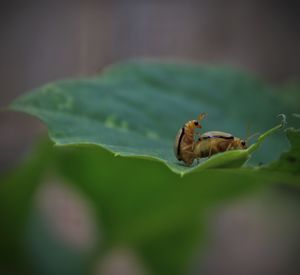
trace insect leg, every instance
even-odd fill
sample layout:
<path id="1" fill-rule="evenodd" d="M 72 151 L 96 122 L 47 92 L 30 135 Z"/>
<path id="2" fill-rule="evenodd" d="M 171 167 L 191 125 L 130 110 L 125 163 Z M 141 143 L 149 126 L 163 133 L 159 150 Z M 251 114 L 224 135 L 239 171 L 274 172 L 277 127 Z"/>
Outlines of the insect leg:
<path id="1" fill-rule="evenodd" d="M 199 165 L 200 162 L 200 158 L 202 157 L 201 154 L 202 156 L 201 152 L 201 150 L 197 156 L 197 162 Z"/>
<path id="2" fill-rule="evenodd" d="M 192 153 L 194 151 L 195 145 L 196 144 L 195 141 L 192 143 Z"/>
<path id="3" fill-rule="evenodd" d="M 209 153 L 208 157 L 211 157 L 212 151 L 212 143 L 210 143 L 210 146 Z"/>
<path id="4" fill-rule="evenodd" d="M 231 142 L 226 149 L 226 151 L 229 151 L 231 149 L 232 145 Z"/>

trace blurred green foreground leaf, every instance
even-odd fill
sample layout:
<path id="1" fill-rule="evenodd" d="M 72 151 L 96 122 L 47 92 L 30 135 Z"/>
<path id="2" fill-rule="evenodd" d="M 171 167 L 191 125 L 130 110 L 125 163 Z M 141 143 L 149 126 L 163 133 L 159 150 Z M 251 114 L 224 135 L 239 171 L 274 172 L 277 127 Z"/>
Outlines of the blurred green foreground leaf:
<path id="1" fill-rule="evenodd" d="M 198 252 L 203 240 L 203 227 L 205 215 L 210 207 L 214 207 L 225 201 L 279 184 L 299 188 L 300 131 L 289 129 L 288 136 L 292 144 L 291 150 L 270 166 L 259 169 L 209 169 L 187 175 L 182 179 L 158 163 L 135 159 L 115 158 L 104 150 L 87 147 L 83 148 L 53 148 L 51 144 L 44 144 L 26 164 L 1 179 L 0 194 L 1 227 L 0 232 L 1 261 L 11 262 L 21 270 L 28 269 L 28 261 L 38 274 L 56 274 L 63 269 L 65 274 L 84 274 L 99 261 L 116 248 L 123 247 L 130 248 L 138 255 L 142 263 L 150 270 L 150 274 L 187 274 L 192 255 Z M 58 236 L 44 233 L 43 226 L 48 223 L 46 214 L 41 214 L 42 225 L 31 220 L 32 210 L 38 208 L 36 192 L 45 185 L 58 180 L 64 185 L 74 188 L 93 206 L 97 227 L 96 236 L 100 237 L 88 251 L 79 253 L 69 252 L 67 244 L 61 239 L 54 241 Z M 57 260 L 57 256 L 64 251 L 63 262 Z M 27 228 L 31 228 L 30 234 L 26 237 Z M 295 156 L 292 161 L 289 156 Z M 54 211 L 56 202 L 52 206 Z M 41 241 L 40 245 L 35 243 Z"/>
<path id="2" fill-rule="evenodd" d="M 288 120 L 294 126 L 296 119 L 289 115 L 299 111 L 298 105 L 283 93 L 278 93 L 260 81 L 243 73 L 227 68 L 214 68 L 183 64 L 169 64 L 133 62 L 116 65 L 103 72 L 100 76 L 87 79 L 60 81 L 46 85 L 14 101 L 10 108 L 14 110 L 22 111 L 35 116 L 42 120 L 48 127 L 50 137 L 56 145 L 80 145 L 84 144 L 101 146 L 117 155 L 153 159 L 163 162 L 175 172 L 185 174 L 196 167 L 187 168 L 176 160 L 172 148 L 177 131 L 186 121 L 197 118 L 199 112 L 208 112 L 208 118 L 204 120 L 202 132 L 212 130 L 225 131 L 242 138 L 246 137 L 246 130 L 250 125 L 251 133 L 258 132 L 262 133 L 277 124 L 276 116 L 281 113 L 288 114 Z M 277 158 L 283 150 L 287 148 L 287 143 L 282 134 L 272 135 L 254 156 L 252 163 L 266 163 Z M 196 170 L 206 167 L 233 167 L 240 166 L 247 160 L 250 152 L 239 152 L 229 153 L 224 156 L 216 156 L 206 165 L 206 159 L 202 159 Z"/>

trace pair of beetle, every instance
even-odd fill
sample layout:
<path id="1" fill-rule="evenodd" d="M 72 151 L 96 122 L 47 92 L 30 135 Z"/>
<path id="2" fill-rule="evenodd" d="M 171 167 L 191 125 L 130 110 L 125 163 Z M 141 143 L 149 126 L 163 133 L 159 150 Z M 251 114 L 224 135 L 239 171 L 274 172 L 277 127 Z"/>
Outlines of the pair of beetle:
<path id="1" fill-rule="evenodd" d="M 201 113 L 198 117 L 198 120 L 193 120 L 186 122 L 177 134 L 174 146 L 174 152 L 178 160 L 183 161 L 190 166 L 194 161 L 196 159 L 208 157 L 217 153 L 235 149 L 247 149 L 246 141 L 242 139 L 235 137 L 228 133 L 217 131 L 213 131 L 207 132 L 199 136 L 198 140 L 195 140 L 196 133 L 195 132 L 196 128 L 202 128 L 200 122 L 206 115 L 205 113 Z"/>

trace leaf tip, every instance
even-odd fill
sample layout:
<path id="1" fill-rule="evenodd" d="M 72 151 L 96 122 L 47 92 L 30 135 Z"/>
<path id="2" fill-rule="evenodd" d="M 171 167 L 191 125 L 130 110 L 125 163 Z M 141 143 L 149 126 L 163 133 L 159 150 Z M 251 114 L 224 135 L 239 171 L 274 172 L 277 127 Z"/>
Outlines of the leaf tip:
<path id="1" fill-rule="evenodd" d="M 285 114 L 278 114 L 277 117 L 281 120 L 280 124 L 281 122 L 281 128 L 285 128 L 285 127 L 287 124 L 287 118 Z"/>

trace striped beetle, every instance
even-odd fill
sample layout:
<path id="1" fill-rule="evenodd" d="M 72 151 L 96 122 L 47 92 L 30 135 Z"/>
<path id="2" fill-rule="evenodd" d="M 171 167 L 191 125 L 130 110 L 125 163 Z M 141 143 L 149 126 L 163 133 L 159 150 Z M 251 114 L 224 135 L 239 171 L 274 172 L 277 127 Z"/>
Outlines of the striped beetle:
<path id="1" fill-rule="evenodd" d="M 174 153 L 177 159 L 181 161 L 183 161 L 188 165 L 190 166 L 193 162 L 196 157 L 194 152 L 195 142 L 195 134 L 196 136 L 195 129 L 198 128 L 202 128 L 202 126 L 200 122 L 206 115 L 205 113 L 201 113 L 198 117 L 198 120 L 191 120 L 185 123 L 183 127 L 177 133 L 174 145 Z"/>
<path id="2" fill-rule="evenodd" d="M 196 143 L 193 152 L 197 159 L 198 158 L 210 157 L 210 156 L 220 152 L 224 152 L 229 150 L 242 149 L 247 149 L 247 147 L 246 140 L 235 137 L 232 135 L 228 133 L 219 131 L 211 131 L 203 134 L 200 137 Z"/>

